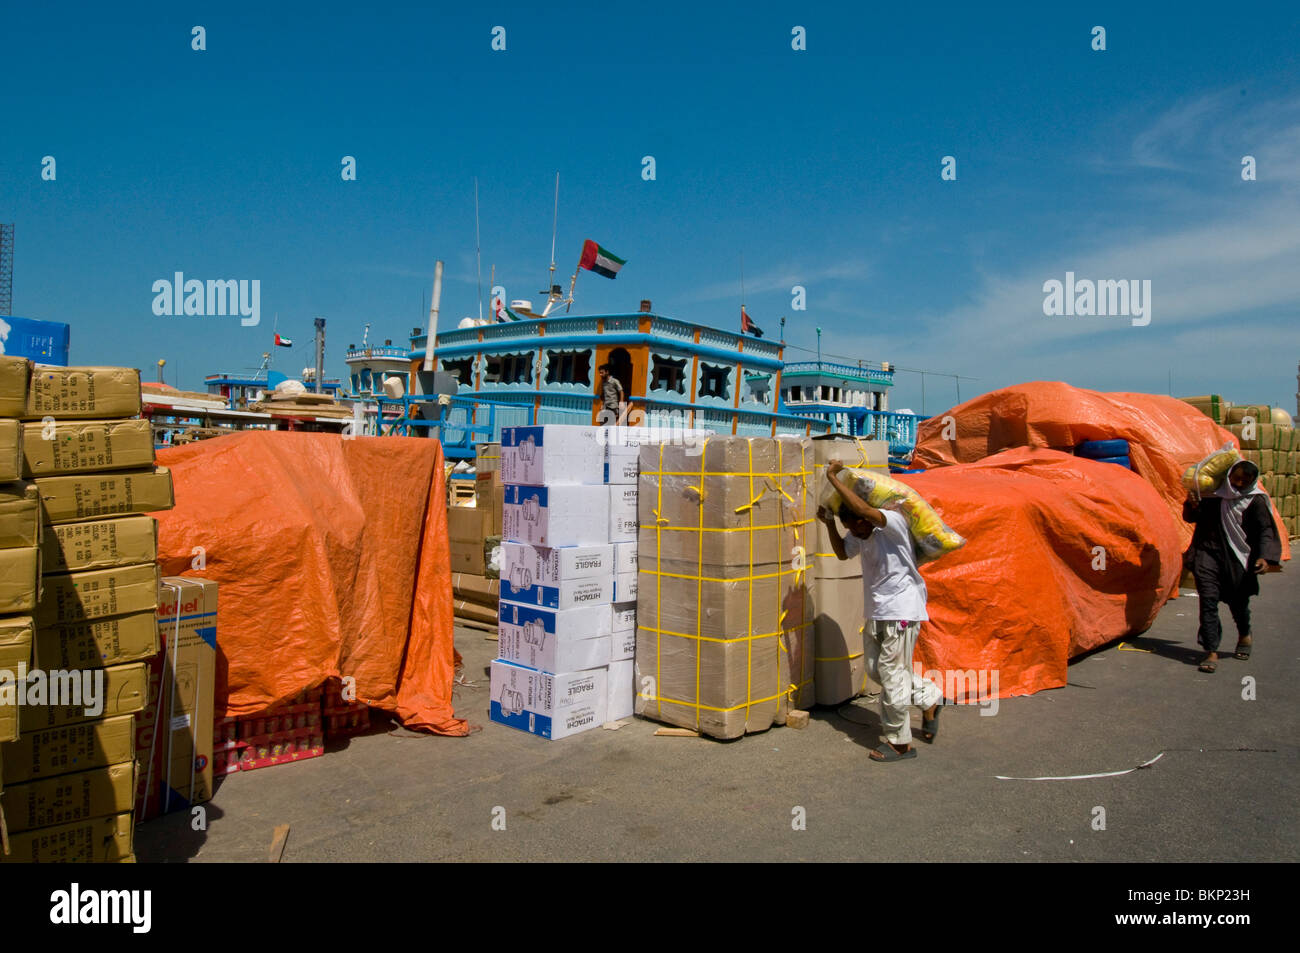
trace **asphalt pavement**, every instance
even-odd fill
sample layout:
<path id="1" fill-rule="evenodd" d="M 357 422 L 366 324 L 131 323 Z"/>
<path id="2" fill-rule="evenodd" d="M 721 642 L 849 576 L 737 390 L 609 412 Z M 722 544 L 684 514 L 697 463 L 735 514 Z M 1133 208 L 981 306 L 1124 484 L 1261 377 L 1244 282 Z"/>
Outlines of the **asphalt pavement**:
<path id="1" fill-rule="evenodd" d="M 458 629 L 455 638 L 466 663 L 456 693 L 457 713 L 483 729 L 465 738 L 415 737 L 385 725 L 308 761 L 231 775 L 207 808 L 207 831 L 193 831 L 190 814 L 172 815 L 137 828 L 138 861 L 265 861 L 276 825 L 291 825 L 282 862 L 413 861 L 1300 861 L 1296 685 L 1300 670 L 1300 569 L 1264 578 L 1262 595 L 1253 601 L 1255 648 L 1250 661 L 1225 659 L 1213 676 L 1197 672 L 1195 594 L 1169 602 L 1146 634 L 1074 661 L 1066 687 L 1003 701 L 991 717 L 972 705 L 945 709 L 939 738 L 912 760 L 884 765 L 869 761 L 866 751 L 878 743 L 878 706 L 869 699 L 815 710 L 805 730 L 781 727 L 733 741 L 655 736 L 656 723 L 641 720 L 552 742 L 488 722 L 486 669 L 497 645 L 478 630 Z M 999 780 L 1119 773 L 1154 760 L 1148 767 L 1115 776 L 1057 780 Z"/>

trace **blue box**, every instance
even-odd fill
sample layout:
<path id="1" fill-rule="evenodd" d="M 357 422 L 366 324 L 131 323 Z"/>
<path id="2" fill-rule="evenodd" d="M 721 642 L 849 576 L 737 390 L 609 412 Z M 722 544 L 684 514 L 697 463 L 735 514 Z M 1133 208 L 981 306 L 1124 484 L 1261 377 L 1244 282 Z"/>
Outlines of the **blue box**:
<path id="1" fill-rule="evenodd" d="M 70 326 L 65 323 L 18 317 L 0 316 L 0 354 L 26 358 L 38 363 L 59 366 L 69 366 Z"/>

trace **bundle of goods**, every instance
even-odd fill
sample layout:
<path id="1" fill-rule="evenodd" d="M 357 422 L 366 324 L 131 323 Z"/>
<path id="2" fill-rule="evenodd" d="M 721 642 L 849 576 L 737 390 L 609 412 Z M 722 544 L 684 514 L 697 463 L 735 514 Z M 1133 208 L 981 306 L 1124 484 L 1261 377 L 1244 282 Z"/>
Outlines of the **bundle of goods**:
<path id="1" fill-rule="evenodd" d="M 1295 428 L 1272 422 L 1280 416 L 1266 405 L 1234 406 L 1228 410 L 1228 428 L 1239 440 L 1242 457 L 1260 468 L 1259 484 L 1271 497 L 1286 535 L 1300 536 L 1300 433 Z"/>
<path id="2" fill-rule="evenodd" d="M 816 703 L 824 705 L 838 704 L 877 688 L 867 673 L 864 649 L 863 585 L 861 563 L 858 559 L 840 560 L 835 556 L 824 524 L 817 520 L 813 566 L 816 593 L 815 640 L 815 681 Z M 883 441 L 864 441 L 833 435 L 813 440 L 816 486 L 825 486 L 825 466 L 835 459 L 847 465 L 884 474 L 888 469 L 888 444 Z"/>
<path id="3" fill-rule="evenodd" d="M 841 480 L 868 504 L 879 509 L 895 510 L 905 516 L 915 547 L 918 564 L 932 561 L 965 545 L 965 539 L 946 525 L 930 505 L 912 488 L 882 472 L 858 468 L 844 468 Z M 837 514 L 841 503 L 840 493 L 826 483 L 820 504 Z"/>
<path id="4" fill-rule="evenodd" d="M 675 445 L 643 446 L 640 452 L 639 544 L 636 658 L 636 713 L 718 738 L 734 738 L 786 722 L 788 712 L 814 702 L 814 584 L 807 558 L 816 540 L 812 442 L 805 438 L 753 438 L 722 436 Z"/>
<path id="5" fill-rule="evenodd" d="M 213 752 L 214 770 L 219 778 L 237 771 L 247 771 L 317 757 L 325 752 L 322 712 L 323 689 L 317 688 L 300 694 L 282 704 L 270 707 L 254 715 L 217 719 L 214 724 L 215 740 Z"/>
<path id="6" fill-rule="evenodd" d="M 170 474 L 155 467 L 150 423 L 140 418 L 139 371 L 122 368 L 33 366 L 23 359 L 0 358 L 0 482 L 0 518 L 0 613 L 22 613 L 0 617 L 0 669 L 10 673 L 13 692 L 0 695 L 0 771 L 10 786 L 0 805 L 11 840 L 8 860 L 131 860 L 134 815 L 142 819 L 157 811 L 156 781 L 169 782 L 173 771 L 161 761 L 164 748 L 181 758 L 181 748 L 157 743 L 153 718 L 162 696 L 175 695 L 175 658 L 158 656 L 160 587 L 156 520 L 145 514 L 173 506 Z M 211 705 L 211 672 L 187 671 L 185 685 L 191 696 L 205 692 Z M 209 757 L 190 748 L 183 754 L 186 779 Z M 207 800 L 208 787 L 183 792 L 187 802 Z"/>
<path id="7" fill-rule="evenodd" d="M 324 739 L 339 738 L 365 733 L 371 725 L 371 708 L 363 702 L 356 700 L 354 693 L 346 689 L 341 680 L 332 678 L 325 685 L 321 705 L 321 714 L 324 725 Z"/>
<path id="8" fill-rule="evenodd" d="M 1198 497 L 1212 493 L 1218 489 L 1231 468 L 1242 459 L 1235 446 L 1229 443 L 1198 462 L 1188 467 L 1183 476 L 1183 484 Z"/>
<path id="9" fill-rule="evenodd" d="M 1074 447 L 1075 455 L 1100 462 L 1109 463 L 1121 466 L 1127 469 L 1132 469 L 1129 441 L 1123 439 L 1084 440 Z"/>

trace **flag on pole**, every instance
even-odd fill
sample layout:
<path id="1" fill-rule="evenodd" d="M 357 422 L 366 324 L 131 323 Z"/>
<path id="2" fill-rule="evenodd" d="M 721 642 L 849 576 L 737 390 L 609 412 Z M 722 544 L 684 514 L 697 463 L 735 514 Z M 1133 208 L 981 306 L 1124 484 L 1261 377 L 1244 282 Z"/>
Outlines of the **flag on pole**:
<path id="1" fill-rule="evenodd" d="M 275 335 L 275 340 L 274 342 L 275 346 L 286 347 L 292 347 L 292 342 L 289 338 L 281 336 L 277 332 Z"/>
<path id="2" fill-rule="evenodd" d="M 621 268 L 625 264 L 625 260 L 614 255 L 592 240 L 585 240 L 579 264 L 580 268 L 590 270 L 607 278 L 614 279 Z"/>
<path id="3" fill-rule="evenodd" d="M 741 324 L 742 334 L 746 333 L 750 333 L 759 338 L 763 337 L 763 331 L 751 320 L 742 304 L 741 315 Z"/>

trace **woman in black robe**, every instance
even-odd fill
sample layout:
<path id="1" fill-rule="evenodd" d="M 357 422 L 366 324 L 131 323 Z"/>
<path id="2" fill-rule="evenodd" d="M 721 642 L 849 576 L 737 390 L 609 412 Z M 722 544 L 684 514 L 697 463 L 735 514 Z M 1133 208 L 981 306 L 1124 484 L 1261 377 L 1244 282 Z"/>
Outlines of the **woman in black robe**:
<path id="1" fill-rule="evenodd" d="M 1196 524 L 1189 555 L 1200 603 L 1199 643 L 1206 653 L 1198 669 L 1209 674 L 1216 670 L 1222 631 L 1219 615 L 1219 602 L 1227 603 L 1238 630 L 1238 643 L 1233 655 L 1239 659 L 1249 658 L 1252 646 L 1248 600 L 1259 593 L 1258 574 L 1280 570 L 1281 548 L 1267 494 L 1258 485 L 1258 466 L 1248 461 L 1240 461 L 1232 467 L 1219 490 L 1198 500 L 1192 496 L 1184 503 L 1184 521 Z"/>

